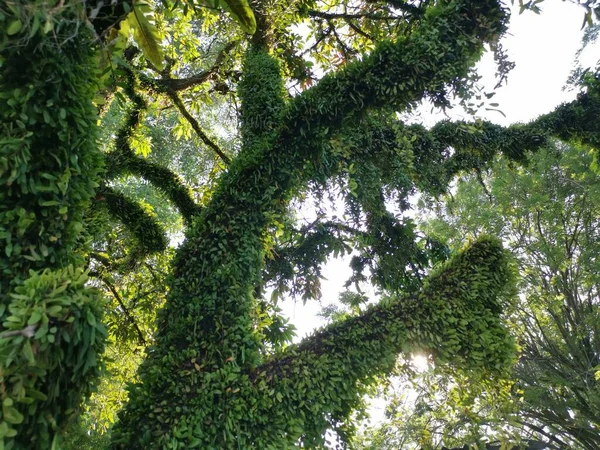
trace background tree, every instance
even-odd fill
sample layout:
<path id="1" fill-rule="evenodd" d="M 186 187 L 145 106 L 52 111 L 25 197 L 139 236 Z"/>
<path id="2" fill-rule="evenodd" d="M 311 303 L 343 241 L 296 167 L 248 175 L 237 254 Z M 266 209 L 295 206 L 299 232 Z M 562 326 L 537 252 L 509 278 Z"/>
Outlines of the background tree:
<path id="1" fill-rule="evenodd" d="M 474 79 L 471 68 L 488 44 L 497 50 L 502 74 L 509 67 L 496 45 L 506 27 L 507 13 L 496 1 L 445 1 L 429 4 L 380 3 L 384 17 L 367 11 L 360 17 L 331 17 L 339 5 L 225 2 L 230 14 L 184 1 L 153 6 L 140 1 L 50 4 L 41 1 L 5 3 L 0 16 L 2 150 L 7 155 L 1 174 L 2 273 L 11 281 L 2 285 L 2 416 L 0 435 L 5 448 L 48 448 L 76 414 L 97 377 L 106 333 L 97 286 L 110 293 L 131 333 L 122 338 L 113 329 L 114 344 L 148 337 L 130 309 L 157 284 L 155 304 L 166 294 L 151 343 L 112 435 L 112 448 L 287 448 L 299 445 L 322 447 L 327 429 L 344 438 L 353 430 L 348 419 L 368 385 L 392 369 L 397 353 L 427 348 L 437 360 L 478 376 L 501 377 L 513 361 L 514 345 L 498 314 L 514 293 L 511 260 L 492 237 L 477 240 L 421 281 L 421 270 L 430 258 L 415 241 L 414 229 L 386 210 L 386 200 L 395 196 L 402 206 L 413 189 L 441 193 L 458 172 L 483 168 L 500 152 L 521 163 L 525 150 L 537 150 L 550 135 L 596 144 L 597 92 L 593 89 L 529 126 L 500 127 L 487 123 L 443 123 L 431 130 L 399 123 L 395 115 L 427 97 L 437 106 L 447 106 L 452 95 L 467 98 Z M 354 264 L 359 278 L 363 267 L 372 268 L 373 280 L 386 293 L 384 301 L 361 314 L 330 326 L 298 344 L 282 347 L 290 331 L 276 325 L 276 311 L 263 296 L 265 283 L 272 279 L 315 296 L 311 283 L 296 287 L 294 273 L 318 273 L 317 265 L 343 245 L 356 244 L 363 254 Z M 211 170 L 197 180 L 208 186 L 193 192 L 173 165 L 143 157 L 151 147 L 143 126 L 158 124 L 162 111 L 178 111 L 175 135 L 193 136 L 214 159 L 201 158 Z M 160 257 L 149 267 L 143 262 L 166 251 L 169 239 L 149 207 L 126 194 L 128 176 L 144 180 L 173 205 L 185 225 L 185 239 L 169 266 L 167 281 L 155 280 L 152 271 L 163 264 Z M 299 225 L 288 207 L 293 198 L 339 188 L 358 227 L 331 218 L 314 226 L 320 234 Z M 227 99 L 239 104 L 237 136 L 220 124 L 209 131 L 197 117 L 198 105 L 213 101 L 215 114 L 227 114 Z M 306 17 L 329 20 L 327 35 L 304 53 L 291 27 Z M 336 72 L 313 81 L 308 57 L 335 48 L 347 53 Z M 97 115 L 110 117 L 112 107 L 118 107 L 114 139 L 105 145 L 95 142 Z M 375 49 L 353 60 L 347 49 L 368 38 Z M 280 253 L 292 256 L 292 266 L 268 263 Z M 284 87 L 296 82 L 302 92 L 292 97 Z M 232 27 L 230 16 L 236 17 L 242 27 Z M 382 34 L 394 40 L 377 42 Z"/>
<path id="2" fill-rule="evenodd" d="M 377 431 L 377 448 L 395 448 L 395 443 L 402 439 L 418 444 L 420 435 L 427 434 L 438 445 L 455 445 L 476 442 L 484 436 L 488 439 L 533 439 L 547 443 L 548 448 L 597 448 L 599 419 L 598 399 L 599 377 L 598 328 L 600 321 L 596 290 L 599 276 L 595 255 L 598 251 L 598 176 L 594 169 L 593 152 L 577 146 L 557 143 L 531 156 L 527 167 L 514 167 L 502 157 L 497 160 L 488 172 L 461 177 L 453 195 L 435 209 L 426 209 L 437 216 L 424 224 L 424 229 L 455 247 L 466 235 L 491 233 L 500 237 L 518 258 L 521 275 L 519 307 L 507 312 L 521 348 L 519 361 L 514 370 L 514 385 L 507 384 L 503 398 L 490 397 L 488 388 L 483 396 L 477 390 L 465 395 L 460 384 L 449 383 L 447 375 L 430 373 L 417 378 L 418 394 L 413 410 L 398 398 L 389 407 L 390 422 Z M 464 431 L 473 426 L 477 431 L 469 436 Z"/>

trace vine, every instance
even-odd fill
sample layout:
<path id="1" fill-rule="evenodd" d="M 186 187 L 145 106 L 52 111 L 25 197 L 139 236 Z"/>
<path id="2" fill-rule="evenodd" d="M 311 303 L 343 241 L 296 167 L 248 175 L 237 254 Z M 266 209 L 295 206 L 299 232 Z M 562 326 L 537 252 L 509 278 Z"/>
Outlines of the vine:
<path id="1" fill-rule="evenodd" d="M 82 12 L 77 5 L 59 5 L 49 10 L 46 1 L 5 4 L 0 10 L 0 206 L 0 400 L 2 404 L 0 419 L 0 446 L 6 450 L 35 449 L 44 450 L 56 445 L 59 432 L 77 415 L 82 400 L 89 394 L 102 367 L 98 356 L 103 352 L 106 330 L 101 323 L 102 303 L 100 294 L 86 284 L 87 274 L 82 270 L 85 249 L 82 245 L 83 215 L 94 195 L 102 165 L 102 156 L 96 145 L 96 112 L 91 102 L 94 94 L 94 44 L 91 34 L 81 22 Z"/>

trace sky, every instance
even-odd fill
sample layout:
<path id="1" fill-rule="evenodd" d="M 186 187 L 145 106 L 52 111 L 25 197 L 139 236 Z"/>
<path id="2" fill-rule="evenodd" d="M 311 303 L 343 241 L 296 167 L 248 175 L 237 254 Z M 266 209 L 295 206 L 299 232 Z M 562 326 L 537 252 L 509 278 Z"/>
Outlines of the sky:
<path id="1" fill-rule="evenodd" d="M 517 5 L 513 6 L 509 30 L 502 43 L 515 67 L 509 74 L 507 83 L 495 91 L 496 95 L 489 102 L 499 103 L 498 108 L 506 117 L 495 111 L 482 111 L 481 118 L 503 125 L 519 122 L 526 122 L 552 110 L 560 104 L 572 100 L 577 92 L 563 89 L 574 65 L 575 55 L 580 47 L 583 34 L 581 27 L 585 10 L 569 1 L 547 0 L 540 4 L 542 12 L 538 15 L 530 11 L 518 14 L 518 1 L 514 0 Z M 280 305 L 292 324 L 297 328 L 297 341 L 317 328 L 326 324 L 325 320 L 316 315 L 322 307 L 316 300 L 303 305 L 301 301 L 285 300 Z M 335 302 L 351 272 L 346 261 L 332 259 L 324 268 L 325 279 L 322 285 L 322 305 Z M 487 53 L 478 64 L 478 69 L 485 92 L 491 92 L 496 83 L 493 56 Z M 447 117 L 441 112 L 431 112 L 429 107 L 424 109 L 420 119 L 423 125 L 430 126 Z M 597 45 L 585 51 L 582 61 L 594 66 L 600 55 Z M 450 119 L 472 120 L 469 116 L 453 109 L 449 114 Z"/>

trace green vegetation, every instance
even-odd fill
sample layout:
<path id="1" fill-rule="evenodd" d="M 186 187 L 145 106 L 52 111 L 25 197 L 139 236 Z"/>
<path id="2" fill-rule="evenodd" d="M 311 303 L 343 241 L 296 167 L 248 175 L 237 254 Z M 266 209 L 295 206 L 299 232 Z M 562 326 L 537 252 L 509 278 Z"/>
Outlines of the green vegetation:
<path id="1" fill-rule="evenodd" d="M 505 312 L 521 351 L 510 380 L 495 389 L 484 380 L 480 385 L 466 381 L 441 367 L 433 368 L 419 375 L 401 370 L 402 378 L 416 389 L 411 401 L 402 397 L 402 391 L 392 391 L 385 422 L 362 436 L 357 443 L 358 448 L 390 449 L 440 445 L 455 446 L 477 443 L 483 435 L 488 442 L 547 442 L 555 448 L 593 449 L 598 447 L 600 432 L 598 343 L 600 307 L 595 299 L 598 281 L 596 256 L 598 252 L 598 171 L 592 153 L 579 146 L 552 142 L 542 150 L 531 156 L 526 167 L 514 167 L 504 158 L 498 158 L 485 173 L 467 175 L 461 178 L 452 197 L 434 207 L 429 203 L 421 205 L 423 215 L 434 213 L 436 218 L 425 222 L 422 227 L 427 233 L 457 248 L 466 236 L 491 233 L 501 238 L 517 258 L 521 278 L 519 284 L 520 298 L 515 308 Z"/>
<path id="2" fill-rule="evenodd" d="M 498 43 L 507 28 L 507 10 L 495 0 L 465 0 L 413 3 L 378 1 L 330 6 L 316 2 L 213 2 L 124 0 L 115 2 L 9 1 L 0 4 L 0 269 L 3 273 L 0 288 L 0 448 L 15 450 L 36 448 L 199 449 L 325 447 L 329 431 L 345 446 L 355 433 L 353 417 L 363 411 L 362 396 L 393 371 L 399 353 L 427 351 L 436 363 L 467 379 L 505 384 L 517 359 L 517 348 L 501 313 L 516 303 L 516 263 L 495 237 L 478 236 L 442 264 L 439 242 L 418 235 L 413 222 L 399 218 L 387 206 L 392 199 L 406 210 L 410 194 L 442 195 L 459 173 L 485 170 L 501 155 L 517 165 L 556 138 L 586 147 L 597 145 L 599 99 L 595 77 L 589 76 L 579 98 L 532 123 L 505 128 L 488 123 L 441 123 L 429 130 L 397 120 L 396 111 L 407 112 L 424 99 L 446 108 L 454 97 L 466 103 L 477 79 L 472 68 L 487 47 L 495 52 L 501 79 L 511 67 Z M 384 294 L 380 303 L 330 325 L 297 344 L 275 301 L 282 293 L 293 292 L 308 300 L 319 296 L 319 267 L 329 256 L 354 251 L 352 284 L 370 282 Z M 348 212 L 342 220 L 319 209 L 315 223 L 303 225 L 291 206 L 313 195 L 319 202 L 339 194 Z M 292 30 L 307 20 L 310 42 Z"/>

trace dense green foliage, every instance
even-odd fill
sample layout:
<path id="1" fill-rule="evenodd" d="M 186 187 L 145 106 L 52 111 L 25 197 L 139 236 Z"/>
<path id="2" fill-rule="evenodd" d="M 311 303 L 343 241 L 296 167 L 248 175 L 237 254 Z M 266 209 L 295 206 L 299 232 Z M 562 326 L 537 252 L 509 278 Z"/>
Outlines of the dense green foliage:
<path id="1" fill-rule="evenodd" d="M 249 80 L 240 86 L 243 148 L 188 234 L 175 262 L 175 282 L 166 305 L 159 315 L 157 342 L 141 369 L 141 383 L 130 390 L 130 400 L 114 433 L 116 443 L 122 448 L 157 446 L 220 448 L 234 445 L 282 448 L 294 445 L 302 437 L 314 445 L 320 441 L 328 423 L 342 419 L 351 410 L 352 402 L 343 402 L 336 408 L 330 404 L 333 395 L 312 396 L 315 411 L 298 418 L 296 396 L 301 382 L 307 392 L 319 390 L 308 381 L 348 373 L 349 380 L 337 382 L 348 392 L 337 392 L 336 398 L 352 400 L 355 381 L 382 367 L 377 360 L 365 360 L 363 370 L 345 368 L 331 363 L 319 368 L 314 375 L 294 382 L 291 374 L 278 382 L 276 374 L 265 372 L 266 380 L 251 380 L 249 372 L 261 362 L 258 350 L 262 339 L 252 320 L 254 286 L 260 284 L 260 269 L 264 258 L 262 236 L 268 225 L 281 214 L 290 195 L 313 177 L 336 170 L 338 166 L 327 162 L 326 138 L 344 118 L 351 121 L 355 112 L 384 103 L 400 104 L 417 100 L 424 90 L 433 91 L 446 79 L 466 74 L 469 63 L 481 53 L 481 45 L 469 39 L 459 40 L 452 59 L 448 58 L 450 39 L 459 32 L 485 36 L 497 36 L 502 30 L 502 22 L 489 22 L 480 9 L 458 3 L 440 6 L 429 13 L 419 32 L 410 36 L 411 46 L 401 40 L 393 46 L 387 45 L 335 76 L 326 77 L 315 87 L 285 105 L 278 64 L 262 50 L 250 50 L 243 74 Z M 418 58 L 418 65 L 432 64 L 437 70 L 424 72 L 432 76 L 414 76 L 406 81 L 408 85 L 394 92 L 387 88 L 394 64 L 401 68 Z M 279 421 L 274 419 L 274 406 L 265 394 L 271 377 L 281 410 Z M 297 371 L 308 362 L 299 357 Z M 392 352 L 381 353 L 388 362 Z M 319 142 L 309 139 L 318 132 Z M 498 10 L 491 18 L 503 18 Z M 262 83 L 253 81 L 260 74 Z M 172 430 L 165 433 L 165 423 Z M 410 47 L 415 56 L 405 51 Z"/>
<path id="2" fill-rule="evenodd" d="M 404 209 L 412 192 L 440 195 L 459 172 L 484 169 L 500 152 L 516 163 L 524 163 L 526 150 L 538 150 L 550 136 L 596 144 L 598 97 L 593 85 L 574 102 L 528 125 L 504 128 L 487 123 L 442 123 L 430 130 L 401 123 L 394 113 L 409 111 L 423 99 L 445 108 L 453 96 L 467 99 L 475 79 L 471 68 L 488 46 L 495 50 L 501 76 L 510 68 L 498 44 L 509 20 L 505 8 L 496 1 L 371 2 L 358 18 L 340 16 L 335 7 L 312 2 L 206 2 L 166 1 L 157 6 L 142 2 L 8 2 L 0 10 L 0 97 L 2 133 L 0 228 L 0 267 L 10 282 L 1 285 L 0 379 L 3 404 L 0 442 L 6 449 L 48 448 L 65 429 L 71 446 L 97 445 L 81 432 L 67 429 L 98 377 L 106 327 L 99 321 L 104 309 L 108 331 L 108 367 L 112 374 L 89 400 L 83 420 L 106 432 L 117 406 L 124 405 L 110 435 L 112 449 L 323 448 L 328 431 L 335 431 L 343 446 L 353 433 L 351 415 L 361 408 L 361 394 L 392 370 L 398 353 L 425 350 L 463 376 L 502 382 L 514 362 L 515 346 L 499 314 L 514 301 L 514 267 L 496 239 L 481 237 L 431 272 L 431 263 L 441 258 L 435 241 L 418 236 L 412 223 L 387 210 L 392 198 Z M 356 285 L 370 279 L 385 295 L 380 304 L 332 325 L 295 345 L 288 345 L 292 332 L 265 293 L 269 282 L 309 299 L 318 296 L 319 265 L 331 254 L 358 249 L 352 263 Z M 341 191 L 350 220 L 318 217 L 313 227 L 299 225 L 289 205 L 313 192 L 321 198 Z M 310 31 L 323 37 L 306 50 L 292 28 L 306 18 L 315 20 Z M 322 68 L 338 68 L 316 81 L 310 57 Z M 186 236 L 172 259 L 168 246 L 184 232 Z M 194 157 L 184 157 L 186 145 L 201 148 Z M 167 135 L 175 117 L 174 137 L 187 137 L 185 144 Z M 230 104 L 238 107 L 235 126 L 228 111 Z M 145 349 L 146 355 L 135 376 L 131 375 Z M 336 51 L 344 56 L 336 64 L 329 63 Z M 163 223 L 175 216 L 183 219 L 175 225 Z M 211 127 L 199 115 L 211 115 Z M 363 46 L 371 51 L 354 58 Z M 94 130 L 99 117 L 103 134 Z M 132 381 L 124 394 L 123 381 Z"/>
<path id="3" fill-rule="evenodd" d="M 545 442 L 554 448 L 593 449 L 599 446 L 598 383 L 599 375 L 598 332 L 600 306 L 595 298 L 599 279 L 596 258 L 598 251 L 598 178 L 592 153 L 578 146 L 552 143 L 531 157 L 526 167 L 513 167 L 503 158 L 498 158 L 486 173 L 462 177 L 452 197 L 436 207 L 423 204 L 422 215 L 436 213 L 422 227 L 455 248 L 468 236 L 486 232 L 499 236 L 517 257 L 521 276 L 518 307 L 507 312 L 521 350 L 512 378 L 493 395 L 490 387 L 461 383 L 461 378 L 438 367 L 415 377 L 416 397 L 409 401 L 403 399 L 400 391 L 392 397 L 387 413 L 388 421 L 362 438 L 362 448 L 416 448 L 423 445 L 457 446 L 477 442 L 484 436 L 487 441 L 520 442 Z"/>
<path id="4" fill-rule="evenodd" d="M 82 396 L 90 393 L 90 385 L 98 376 L 106 329 L 100 322 L 102 313 L 102 298 L 95 289 L 86 285 L 87 275 L 82 271 L 83 259 L 78 251 L 81 245 L 84 212 L 92 197 L 102 165 L 101 154 L 95 143 L 96 113 L 92 105 L 94 65 L 92 40 L 89 32 L 78 30 L 80 10 L 72 6 L 52 15 L 40 2 L 29 5 L 14 4 L 3 6 L 0 13 L 0 59 L 3 68 L 0 77 L 0 181 L 0 243 L 0 318 L 3 330 L 0 339 L 2 417 L 0 423 L 0 444 L 5 448 L 49 448 L 58 430 L 78 414 Z"/>
<path id="5" fill-rule="evenodd" d="M 495 164 L 494 176 L 485 177 L 492 200 L 486 201 L 482 186 L 471 179 L 460 184 L 454 203 L 450 204 L 446 216 L 449 223 L 438 221 L 431 224 L 436 233 L 443 234 L 456 241 L 455 233 L 475 233 L 484 230 L 502 237 L 519 257 L 524 299 L 522 309 L 517 310 L 513 318 L 522 348 L 520 361 L 515 370 L 515 379 L 524 401 L 515 413 L 517 423 L 527 430 L 536 432 L 546 427 L 554 442 L 561 446 L 590 449 L 598 446 L 600 420 L 598 375 L 599 306 L 595 298 L 599 280 L 595 255 L 598 251 L 598 175 L 593 169 L 592 155 L 581 148 L 560 144 L 533 157 L 527 169 L 507 172 L 504 160 Z"/>

